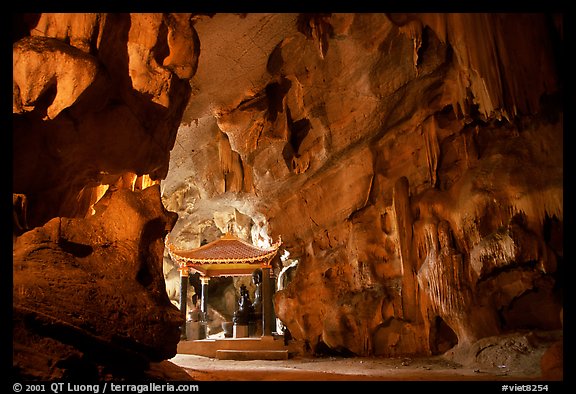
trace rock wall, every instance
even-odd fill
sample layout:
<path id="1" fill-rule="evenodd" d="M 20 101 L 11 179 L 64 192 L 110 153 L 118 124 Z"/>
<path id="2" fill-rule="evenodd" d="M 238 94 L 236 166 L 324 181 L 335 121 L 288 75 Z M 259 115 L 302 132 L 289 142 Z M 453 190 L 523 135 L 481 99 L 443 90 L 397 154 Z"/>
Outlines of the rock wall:
<path id="1" fill-rule="evenodd" d="M 183 321 L 180 311 L 169 302 L 162 272 L 162 259 L 165 235 L 171 230 L 178 216 L 165 210 L 160 201 L 159 185 L 137 192 L 120 190 L 101 200 L 95 207 L 103 209 L 89 218 L 54 218 L 44 225 L 27 232 L 18 238 L 14 246 L 13 264 L 14 352 L 14 373 L 24 379 L 103 379 L 110 375 L 116 378 L 144 378 L 151 362 L 157 363 L 175 356 Z"/>
<path id="2" fill-rule="evenodd" d="M 14 324 L 14 374 L 26 379 L 105 379 L 109 378 L 184 379 L 187 375 L 178 373 L 161 362 L 175 355 L 183 319 L 178 309 L 169 302 L 162 267 L 164 239 L 176 222 L 177 214 L 166 211 L 161 200 L 159 182 L 167 175 L 170 153 L 191 88 L 188 80 L 195 74 L 199 52 L 199 43 L 189 15 L 183 14 L 15 14 L 13 24 L 13 78 Z"/>
<path id="3" fill-rule="evenodd" d="M 275 296 L 276 313 L 293 337 L 306 343 L 314 353 L 325 349 L 346 354 L 387 356 L 441 354 L 454 347 L 471 347 L 481 339 L 519 330 L 557 330 L 561 327 L 563 256 L 563 187 L 562 16 L 543 14 L 49 14 L 16 16 L 14 27 L 14 183 L 13 187 L 15 254 L 23 239 L 69 218 L 91 222 L 105 213 L 100 198 L 129 190 L 133 193 L 159 183 L 160 204 L 179 215 L 169 237 L 178 247 L 196 247 L 228 230 L 259 243 L 282 237 L 283 247 L 298 264 L 290 283 Z M 163 267 L 167 276 L 172 268 L 168 260 Z M 165 348 L 156 358 L 166 357 L 171 351 Z M 120 319 L 116 330 L 127 330 Z"/>
<path id="4" fill-rule="evenodd" d="M 320 102 L 326 110 L 309 122 L 329 125 L 314 141 L 304 175 L 295 170 L 301 186 L 285 196 L 275 195 L 269 210 L 272 231 L 284 236 L 292 257 L 300 258 L 296 279 L 276 297 L 278 313 L 294 336 L 308 341 L 313 349 L 321 344 L 363 355 L 428 354 L 442 352 L 441 341 L 464 347 L 481 338 L 516 329 L 560 329 L 561 287 L 558 283 L 562 254 L 563 171 L 562 114 L 557 95 L 560 91 L 551 47 L 543 37 L 553 37 L 542 16 L 451 16 L 442 21 L 443 31 L 425 18 L 394 15 L 389 20 L 382 15 L 354 17 L 347 27 L 346 39 L 363 31 L 370 36 L 358 41 L 374 45 L 354 48 L 359 52 L 338 51 L 351 40 L 331 41 L 328 51 L 305 69 L 341 64 L 340 73 L 319 72 L 329 89 L 316 88 L 314 82 L 302 89 L 306 97 L 322 94 L 322 98 L 309 100 L 308 115 Z M 537 41 L 516 46 L 514 37 L 523 26 L 541 26 Z M 308 82 L 311 74 L 288 71 L 284 78 Z M 533 78 L 538 88 L 525 91 L 520 81 Z M 371 82 L 370 90 L 361 91 L 358 81 Z M 332 17 L 334 32 L 342 29 L 338 19 Z M 363 20 L 363 29 L 352 29 L 358 19 Z M 285 46 L 286 59 L 294 58 Z M 483 63 L 495 56 L 490 66 Z M 514 66 L 505 61 L 514 57 Z M 301 143 L 300 157 L 306 154 Z"/>
<path id="5" fill-rule="evenodd" d="M 134 175 L 158 182 L 167 175 L 170 154 L 181 118 L 191 90 L 188 80 L 195 73 L 199 51 L 199 44 L 188 15 L 136 14 L 42 14 L 15 16 L 15 24 L 29 31 L 22 37 L 16 35 L 13 47 L 13 141 L 14 175 L 13 192 L 26 195 L 28 228 L 39 226 L 56 216 L 74 217 L 91 216 L 91 206 L 102 196 L 102 185 L 113 186 L 120 178 Z"/>

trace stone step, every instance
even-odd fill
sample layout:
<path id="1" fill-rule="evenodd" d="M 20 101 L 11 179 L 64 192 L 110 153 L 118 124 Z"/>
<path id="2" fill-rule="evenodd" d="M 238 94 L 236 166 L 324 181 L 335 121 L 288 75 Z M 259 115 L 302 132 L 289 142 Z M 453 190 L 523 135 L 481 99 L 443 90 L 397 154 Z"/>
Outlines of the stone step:
<path id="1" fill-rule="evenodd" d="M 195 340 L 189 341 L 181 341 L 178 345 L 177 353 L 182 354 L 193 354 L 207 357 L 216 358 L 216 353 L 218 350 L 249 351 L 265 351 L 288 350 L 287 346 L 284 345 L 284 341 L 282 337 L 265 336 L 254 338 L 236 338 L 214 339 Z"/>
<path id="2" fill-rule="evenodd" d="M 288 350 L 229 350 L 221 349 L 216 351 L 216 358 L 220 360 L 239 360 L 243 361 L 248 360 L 284 360 L 288 359 Z"/>

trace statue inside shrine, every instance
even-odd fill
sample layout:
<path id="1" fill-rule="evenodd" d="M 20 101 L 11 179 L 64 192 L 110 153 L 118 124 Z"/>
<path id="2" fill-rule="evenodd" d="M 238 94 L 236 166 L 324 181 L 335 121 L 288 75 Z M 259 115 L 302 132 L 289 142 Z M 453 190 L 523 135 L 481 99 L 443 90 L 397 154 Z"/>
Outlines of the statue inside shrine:
<path id="1" fill-rule="evenodd" d="M 253 301 L 254 312 L 256 315 L 261 316 L 262 312 L 262 269 L 255 269 L 252 275 L 252 282 L 256 287 L 254 295 L 254 303 Z"/>
<path id="2" fill-rule="evenodd" d="M 244 336 L 256 336 L 262 334 L 262 317 L 263 313 L 262 292 L 262 269 L 255 269 L 252 274 L 252 283 L 256 286 L 254 294 L 254 302 L 251 301 L 248 289 L 244 284 L 240 286 L 240 297 L 238 301 L 238 309 L 233 313 L 234 337 Z M 246 330 L 245 330 L 239 326 L 246 327 Z"/>
<path id="3" fill-rule="evenodd" d="M 247 326 L 251 320 L 253 316 L 254 312 L 254 307 L 250 299 L 249 293 L 245 285 L 241 285 L 240 290 L 240 297 L 238 303 L 238 309 L 234 312 L 233 317 L 233 321 L 234 325 Z"/>

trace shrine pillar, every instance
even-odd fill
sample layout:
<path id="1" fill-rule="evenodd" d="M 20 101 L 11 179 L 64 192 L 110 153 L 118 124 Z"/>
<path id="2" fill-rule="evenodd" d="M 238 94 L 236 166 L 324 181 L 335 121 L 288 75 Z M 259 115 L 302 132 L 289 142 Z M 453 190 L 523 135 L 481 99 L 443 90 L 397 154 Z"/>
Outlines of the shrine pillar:
<path id="1" fill-rule="evenodd" d="M 271 306 L 270 307 L 270 311 L 271 331 L 273 332 L 277 332 L 277 317 L 275 313 L 274 302 L 274 297 L 277 289 L 276 287 L 276 283 L 277 279 L 272 269 L 270 272 L 271 276 L 270 277 L 270 287 L 271 291 L 270 302 Z"/>
<path id="2" fill-rule="evenodd" d="M 184 267 L 180 269 L 180 309 L 182 317 L 183 317 L 184 323 L 181 328 L 181 339 L 186 339 L 186 324 L 187 298 L 187 294 L 189 279 L 188 269 Z"/>
<path id="3" fill-rule="evenodd" d="M 263 304 L 262 321 L 262 336 L 272 336 L 272 328 L 275 321 L 273 318 L 273 310 L 271 281 L 270 270 L 270 266 L 263 266 L 262 269 L 262 300 Z"/>
<path id="4" fill-rule="evenodd" d="M 207 301 L 208 295 L 208 285 L 210 277 L 201 276 L 200 278 L 201 282 L 201 314 L 200 321 L 203 322 L 207 322 L 207 309 L 208 305 Z"/>

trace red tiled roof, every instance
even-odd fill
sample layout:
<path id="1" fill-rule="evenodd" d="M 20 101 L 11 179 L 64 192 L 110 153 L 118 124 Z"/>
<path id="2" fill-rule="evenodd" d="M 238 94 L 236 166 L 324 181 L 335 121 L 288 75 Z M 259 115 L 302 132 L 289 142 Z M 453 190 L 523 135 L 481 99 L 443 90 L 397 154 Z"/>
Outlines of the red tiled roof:
<path id="1" fill-rule="evenodd" d="M 274 245 L 269 249 L 262 249 L 257 247 L 230 234 L 226 234 L 219 239 L 195 249 L 189 250 L 177 250 L 173 248 L 173 245 L 169 244 L 169 253 L 174 259 L 192 263 L 208 264 L 231 263 L 255 263 L 272 258 L 276 253 L 280 244 L 280 241 Z"/>

